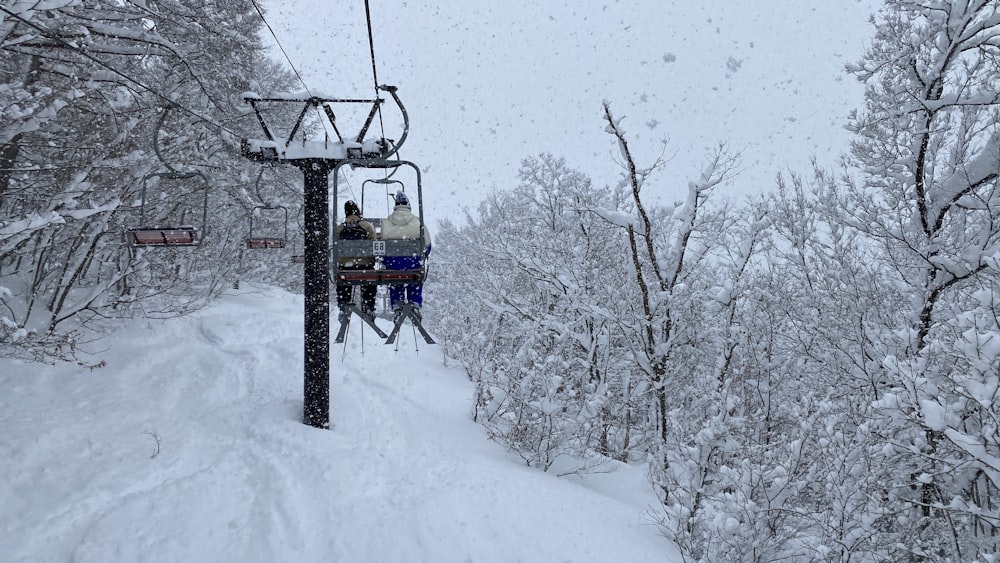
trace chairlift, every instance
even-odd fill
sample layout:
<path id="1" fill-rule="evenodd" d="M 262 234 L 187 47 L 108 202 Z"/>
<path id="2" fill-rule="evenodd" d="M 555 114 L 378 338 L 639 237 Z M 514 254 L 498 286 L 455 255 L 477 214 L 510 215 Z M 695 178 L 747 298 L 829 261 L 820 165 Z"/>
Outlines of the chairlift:
<path id="1" fill-rule="evenodd" d="M 305 264 L 304 242 L 301 237 L 303 230 L 301 223 L 298 223 L 298 219 L 296 219 L 299 228 L 297 232 L 299 234 L 293 242 L 293 246 L 291 254 L 291 262 L 295 264 Z"/>
<path id="2" fill-rule="evenodd" d="M 250 213 L 249 232 L 245 242 L 248 249 L 280 249 L 285 247 L 288 234 L 288 209 L 282 206 L 270 205 L 260 205 L 253 208 Z M 269 214 L 273 212 L 279 214 L 276 219 L 271 223 L 279 222 L 284 226 L 280 236 L 263 236 L 254 232 L 254 216 L 259 215 L 263 218 L 265 212 Z"/>
<path id="3" fill-rule="evenodd" d="M 254 206 L 251 210 L 249 216 L 249 230 L 246 240 L 247 249 L 278 249 L 285 248 L 288 237 L 288 211 L 286 207 L 275 204 L 267 203 L 268 200 L 261 195 L 261 181 L 265 168 L 260 169 L 254 187 L 254 193 L 258 201 L 264 202 L 263 204 Z M 259 217 L 262 223 L 270 226 L 264 229 L 265 235 L 260 234 L 259 224 L 257 233 L 255 230 L 254 217 Z M 265 219 L 265 216 L 271 216 L 271 219 Z M 275 226 L 281 224 L 280 230 Z"/>
<path id="4" fill-rule="evenodd" d="M 389 257 L 421 256 L 426 248 L 426 243 L 422 227 L 425 223 L 423 213 L 421 175 L 416 165 L 408 161 L 377 161 L 365 163 L 349 163 L 356 167 L 371 168 L 389 168 L 393 169 L 403 166 L 411 168 L 416 176 L 418 215 L 421 225 L 421 235 L 419 239 L 403 240 L 333 240 L 332 266 L 335 280 L 352 284 L 369 284 L 388 285 L 396 283 L 416 283 L 424 280 L 426 268 L 426 260 L 422 268 L 414 270 L 384 270 L 380 269 L 364 270 L 341 270 L 337 259 L 342 256 L 365 257 L 373 257 L 379 260 Z M 334 170 L 333 209 L 339 209 L 337 187 L 341 165 Z M 365 180 L 375 183 L 404 185 L 398 180 L 386 180 Z M 366 217 L 366 221 L 382 221 Z"/>
<path id="5" fill-rule="evenodd" d="M 296 242 L 293 246 L 291 257 L 291 262 L 297 264 L 304 264 L 305 262 L 304 245 Z"/>
<path id="6" fill-rule="evenodd" d="M 153 134 L 153 147 L 156 155 L 168 171 L 148 174 L 143 178 L 140 196 L 140 210 L 139 227 L 126 229 L 126 240 L 131 247 L 195 247 L 201 244 L 207 223 L 209 184 L 207 177 L 200 172 L 180 172 L 164 159 L 159 146 L 159 134 L 165 120 L 173 106 L 165 106 L 160 116 Z M 170 217 L 171 221 L 162 226 L 148 226 L 146 222 L 148 204 L 147 191 L 150 180 L 154 179 L 176 181 L 192 181 L 197 184 L 190 193 L 201 192 L 201 216 L 199 224 L 190 224 L 184 220 L 190 210 L 190 206 L 178 205 L 180 217 Z M 181 221 L 172 221 L 179 218 Z"/>
<path id="7" fill-rule="evenodd" d="M 143 180 L 140 197 L 140 212 L 139 227 L 129 228 L 126 232 L 126 240 L 132 247 L 193 247 L 201 244 L 207 222 L 208 208 L 208 195 L 209 187 L 207 178 L 201 172 L 189 172 L 185 173 L 173 171 L 154 173 L 146 175 Z M 147 208 L 149 204 L 147 198 L 147 190 L 149 181 L 154 178 L 173 181 L 195 180 L 198 184 L 194 191 L 202 191 L 200 224 L 170 224 L 158 226 L 146 226 Z M 183 209 L 182 216 L 189 210 Z"/>
<path id="8" fill-rule="evenodd" d="M 388 286 L 421 283 L 426 279 L 428 261 L 423 259 L 421 268 L 405 270 L 386 270 L 381 261 L 388 257 L 409 257 L 422 256 L 427 245 L 424 224 L 421 175 L 418 167 L 411 162 L 400 160 L 378 160 L 374 161 L 346 161 L 335 168 L 333 174 L 333 208 L 338 210 L 338 185 L 340 168 L 347 163 L 354 168 L 385 169 L 394 173 L 401 167 L 408 167 L 415 173 L 417 191 L 416 198 L 417 210 L 421 226 L 421 235 L 418 239 L 390 240 L 346 240 L 334 239 L 332 244 L 333 254 L 331 262 L 332 280 L 335 284 Z M 358 270 L 340 268 L 339 261 L 340 256 L 361 257 L 372 257 L 376 259 L 375 268 Z M 427 342 L 433 344 L 433 340 L 420 325 L 420 317 L 416 314 L 407 314 L 397 321 L 393 334 L 397 333 L 404 318 L 409 318 Z M 405 191 L 405 185 L 399 180 L 385 178 L 378 180 L 366 180 L 362 186 L 370 182 L 383 185 L 400 184 L 400 191 Z M 346 318 L 341 322 L 341 330 L 334 342 L 341 342 L 346 329 Z M 381 219 L 364 219 L 373 223 L 381 223 Z"/>

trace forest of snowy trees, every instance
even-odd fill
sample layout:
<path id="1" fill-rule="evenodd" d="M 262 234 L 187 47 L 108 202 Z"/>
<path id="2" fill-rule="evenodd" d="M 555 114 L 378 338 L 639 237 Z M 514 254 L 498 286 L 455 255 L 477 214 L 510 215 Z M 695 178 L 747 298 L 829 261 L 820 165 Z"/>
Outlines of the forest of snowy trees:
<path id="1" fill-rule="evenodd" d="M 780 179 L 774 193 L 739 204 L 726 197 L 724 182 L 737 167 L 726 147 L 706 156 L 704 173 L 688 183 L 688 199 L 671 206 L 653 206 L 656 185 L 677 181 L 663 162 L 636 162 L 628 145 L 627 124 L 605 103 L 606 130 L 620 149 L 621 182 L 602 188 L 551 154 L 524 159 L 520 186 L 491 196 L 464 220 L 439 227 L 437 244 L 448 265 L 438 265 L 433 291 L 443 315 L 462 322 L 439 323 L 450 356 L 462 363 L 477 386 L 474 417 L 529 464 L 546 470 L 558 455 L 645 461 L 663 506 L 658 521 L 691 561 L 995 561 L 1000 549 L 1000 304 L 996 298 L 1000 274 L 1000 12 L 995 1 L 918 2 L 894 0 L 877 17 L 877 33 L 864 58 L 848 70 L 866 85 L 866 105 L 849 120 L 855 139 L 840 171 L 816 170 Z"/>
<path id="2" fill-rule="evenodd" d="M 103 2 L 14 0 L 2 3 L 0 81 L 0 338 L 7 352 L 41 359 L 70 354 L 74 346 L 95 336 L 106 321 L 135 315 L 156 316 L 176 315 L 201 306 L 240 277 L 267 264 L 269 257 L 243 261 L 241 249 L 251 213 L 257 206 L 283 204 L 297 213 L 302 199 L 269 176 L 269 194 L 255 192 L 253 167 L 238 155 L 238 134 L 254 125 L 240 96 L 252 86 L 287 88 L 288 73 L 264 56 L 259 35 L 261 20 L 250 3 L 240 0 Z M 138 226 L 140 211 L 149 225 L 176 222 L 200 226 L 201 184 L 157 177 L 149 180 L 146 206 L 140 210 L 140 192 L 147 174 L 171 171 L 204 173 L 210 184 L 210 234 L 195 253 L 187 249 L 138 252 L 124 244 L 124 229 Z M 163 116 L 158 146 L 154 146 L 154 131 Z"/>
<path id="3" fill-rule="evenodd" d="M 425 317 L 449 360 L 463 367 L 475 385 L 473 416 L 493 439 L 542 471 L 562 455 L 584 460 L 584 469 L 600 470 L 602 458 L 646 464 L 660 503 L 654 520 L 691 561 L 997 561 L 1000 556 L 1000 256 L 1000 6 L 996 0 L 886 0 L 865 55 L 847 70 L 866 85 L 866 103 L 848 120 L 854 139 L 840 169 L 789 172 L 770 193 L 743 201 L 726 195 L 727 186 L 738 182 L 739 156 L 723 144 L 707 155 L 699 178 L 673 178 L 667 161 L 639 162 L 633 155 L 629 124 L 605 101 L 603 124 L 618 159 L 608 161 L 606 178 L 590 179 L 551 153 L 529 156 L 521 163 L 520 184 L 488 195 L 478 208 L 437 226 Z M 301 181 L 293 170 L 270 169 L 264 190 L 255 181 L 260 168 L 239 157 L 239 137 L 255 134 L 256 124 L 240 96 L 247 90 L 284 91 L 294 86 L 286 70 L 265 56 L 255 5 L 243 0 L 135 0 L 127 2 L 5 0 L 0 17 L 0 353 L 43 361 L 71 360 L 74 347 L 114 328 L 116 318 L 173 316 L 196 309 L 242 278 L 298 286 L 286 252 L 247 257 L 243 242 L 253 210 L 273 204 L 289 208 L 290 238 L 298 237 Z M 211 219 L 205 243 L 196 249 L 141 251 L 125 245 L 123 235 L 141 213 L 156 220 L 197 210 L 198 189 L 154 178 L 143 207 L 139 195 L 146 175 L 167 170 L 166 165 L 208 177 Z M 663 206 L 656 198 L 657 187 L 681 181 L 688 185 L 686 200 Z"/>

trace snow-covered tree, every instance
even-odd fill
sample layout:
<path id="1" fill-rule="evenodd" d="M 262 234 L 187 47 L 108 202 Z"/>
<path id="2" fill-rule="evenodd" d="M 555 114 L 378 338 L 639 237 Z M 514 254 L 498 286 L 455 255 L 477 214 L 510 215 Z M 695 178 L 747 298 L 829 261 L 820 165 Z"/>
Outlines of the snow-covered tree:
<path id="1" fill-rule="evenodd" d="M 704 236 L 707 224 L 725 222 L 724 218 L 705 210 L 706 200 L 715 187 L 730 178 L 736 161 L 721 148 L 708 160 L 699 179 L 689 182 L 686 200 L 668 209 L 654 209 L 641 198 L 648 178 L 663 166 L 660 160 L 645 168 L 637 165 L 632 155 L 621 119 L 613 117 L 609 103 L 605 102 L 604 111 L 607 132 L 614 136 L 620 151 L 624 177 L 621 185 L 628 198 L 618 225 L 625 231 L 628 241 L 628 258 L 631 263 L 629 285 L 635 288 L 636 299 L 624 321 L 627 326 L 634 327 L 630 340 L 635 343 L 632 351 L 637 369 L 645 375 L 652 393 L 651 410 L 657 434 L 652 474 L 661 476 L 659 486 L 663 491 L 665 501 L 671 495 L 666 476 L 669 470 L 670 414 L 677 402 L 670 393 L 678 387 L 700 386 L 706 383 L 704 374 L 713 371 L 691 352 L 700 338 L 697 319 L 690 315 L 700 316 L 696 309 L 704 296 L 697 295 L 696 275 L 716 241 Z M 718 387 L 709 382 L 709 389 Z"/>
<path id="2" fill-rule="evenodd" d="M 547 468 L 562 454 L 586 455 L 590 450 L 620 458 L 627 457 L 631 438 L 627 400 L 628 390 L 636 388 L 614 351 L 622 342 L 614 308 L 621 302 L 615 290 L 621 285 L 621 241 L 610 224 L 592 211 L 609 205 L 610 191 L 593 188 L 587 178 L 567 167 L 562 159 L 543 155 L 523 160 L 520 185 L 511 191 L 490 195 L 463 229 L 444 228 L 438 236 L 440 253 L 449 256 L 445 274 L 446 293 L 483 305 L 467 310 L 449 309 L 449 316 L 466 319 L 460 330 L 447 336 L 449 353 L 461 361 L 477 384 L 477 418 L 485 424 L 493 437 L 521 455 L 529 464 Z"/>
<path id="3" fill-rule="evenodd" d="M 233 151 L 235 136 L 220 129 L 240 128 L 241 96 L 256 68 L 266 75 L 274 66 L 262 59 L 257 32 L 261 21 L 244 2 L 224 1 L 153 0 L 129 3 L 71 2 L 13 2 L 0 15 L 0 66 L 4 70 L 0 88 L 0 274 L 3 326 L 0 341 L 26 347 L 70 340 L 73 327 L 84 321 L 130 315 L 139 306 L 147 313 L 173 314 L 202 303 L 235 277 L 237 238 L 232 220 L 220 184 L 231 183 L 245 165 Z M 200 171 L 209 178 L 213 199 L 214 239 L 196 251 L 163 251 L 151 260 L 150 251 L 135 252 L 123 243 L 123 229 L 137 224 L 139 192 L 146 174 L 167 170 L 153 151 L 153 134 L 165 106 L 174 108 L 162 127 L 159 150 L 166 160 L 182 172 Z M 174 209 L 186 209 L 200 194 L 188 184 L 153 181 L 143 214 L 152 220 Z M 246 206 L 237 214 L 244 224 Z"/>
<path id="4" fill-rule="evenodd" d="M 996 288 L 1000 245 L 1000 81 L 1000 6 L 993 0 L 923 2 L 890 0 L 877 18 L 877 34 L 865 57 L 850 70 L 867 85 L 866 109 L 854 118 L 853 162 L 863 170 L 863 182 L 853 184 L 843 210 L 845 222 L 866 235 L 894 276 L 883 281 L 909 298 L 900 315 L 884 330 L 896 339 L 880 351 L 881 370 L 868 396 L 875 408 L 869 430 L 882 441 L 883 466 L 896 468 L 885 484 L 886 508 L 895 515 L 889 542 L 894 545 L 891 557 L 969 560 L 997 554 L 1000 523 L 997 423 L 997 365 L 991 344 L 997 336 L 990 319 L 996 310 L 989 294 Z"/>

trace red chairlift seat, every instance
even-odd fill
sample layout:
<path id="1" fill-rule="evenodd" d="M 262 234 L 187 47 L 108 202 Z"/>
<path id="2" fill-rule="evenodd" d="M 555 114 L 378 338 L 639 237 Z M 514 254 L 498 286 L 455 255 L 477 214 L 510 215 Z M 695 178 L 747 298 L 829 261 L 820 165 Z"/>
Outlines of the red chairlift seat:
<path id="1" fill-rule="evenodd" d="M 193 227 L 186 226 L 182 227 L 152 228 L 139 228 L 127 230 L 128 243 L 136 247 L 148 247 L 153 246 L 157 247 L 172 246 L 197 246 L 200 242 L 200 232 Z"/>
<path id="2" fill-rule="evenodd" d="M 200 203 L 195 209 L 200 211 L 200 224 L 191 225 L 129 228 L 126 232 L 126 242 L 134 247 L 195 247 L 201 244 L 208 217 L 208 200 L 209 186 L 207 178 L 201 172 L 181 172 L 172 171 L 147 174 L 144 178 L 141 186 L 139 209 L 140 215 L 138 224 L 143 225 L 146 219 L 148 203 L 147 198 L 147 188 L 150 180 L 155 178 L 172 182 L 183 181 L 190 181 L 194 184 L 192 193 L 199 194 Z M 187 223 L 183 215 L 176 221 Z M 171 218 L 161 219 L 165 222 Z"/>
<path id="3" fill-rule="evenodd" d="M 352 285 L 365 285 L 370 284 L 387 285 L 421 283 L 424 278 L 424 269 L 400 270 L 369 269 L 359 270 L 337 269 L 334 275 L 335 281 Z"/>
<path id="4" fill-rule="evenodd" d="M 285 241 L 283 238 L 273 237 L 255 237 L 251 238 L 247 238 L 246 241 L 247 248 L 252 249 L 272 249 L 276 248 L 279 249 L 285 247 Z"/>

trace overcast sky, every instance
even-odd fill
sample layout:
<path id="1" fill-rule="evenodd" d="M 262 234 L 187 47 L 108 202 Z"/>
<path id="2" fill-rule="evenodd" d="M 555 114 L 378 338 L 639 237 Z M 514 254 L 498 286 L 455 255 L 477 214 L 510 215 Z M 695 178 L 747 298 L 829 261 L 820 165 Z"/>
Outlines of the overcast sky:
<path id="1" fill-rule="evenodd" d="M 648 191 L 668 200 L 682 199 L 687 181 L 695 178 L 707 154 L 721 140 L 743 151 L 743 171 L 726 191 L 737 196 L 772 189 L 776 173 L 789 169 L 807 171 L 811 156 L 832 165 L 847 147 L 846 116 L 862 103 L 862 86 L 842 71 L 845 64 L 860 58 L 873 31 L 867 19 L 880 3 L 874 0 L 664 1 L 487 2 L 463 0 L 391 0 L 370 3 L 379 82 L 396 85 L 411 117 L 411 132 L 401 154 L 422 167 L 430 220 L 452 215 L 462 205 L 473 205 L 492 189 L 513 187 L 520 159 L 546 151 L 562 157 L 601 185 L 617 182 L 619 171 L 612 159 L 618 153 L 601 117 L 601 100 L 609 100 L 630 134 L 632 148 L 643 165 L 657 156 L 664 138 L 673 160 Z M 312 91 L 341 96 L 371 95 L 373 84 L 363 2 L 335 3 L 324 0 L 272 0 L 267 16 L 288 55 Z M 394 123 L 386 122 L 386 136 L 395 138 Z"/>

